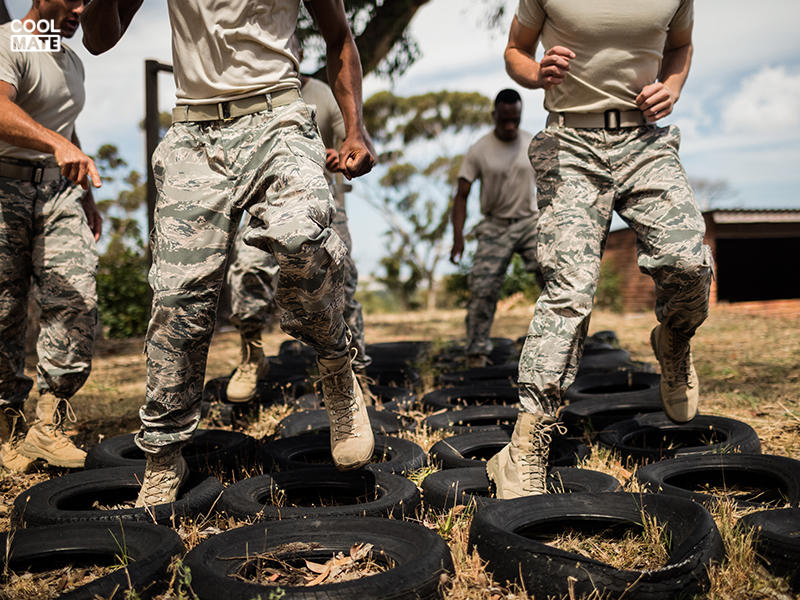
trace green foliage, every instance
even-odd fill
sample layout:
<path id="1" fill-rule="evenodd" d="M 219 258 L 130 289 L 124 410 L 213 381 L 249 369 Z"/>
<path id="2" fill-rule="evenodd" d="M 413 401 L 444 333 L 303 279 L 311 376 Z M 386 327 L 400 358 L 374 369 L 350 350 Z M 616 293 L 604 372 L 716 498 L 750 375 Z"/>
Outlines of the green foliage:
<path id="1" fill-rule="evenodd" d="M 601 264 L 598 285 L 594 301 L 595 306 L 616 312 L 623 313 L 622 288 L 622 277 L 612 259 L 606 259 Z"/>
<path id="2" fill-rule="evenodd" d="M 520 292 L 533 304 L 541 293 L 541 289 L 535 275 L 525 270 L 524 262 L 520 256 L 515 254 L 512 258 L 508 272 L 501 288 L 499 298 L 502 299 Z M 472 255 L 468 258 L 464 258 L 459 265 L 458 271 L 443 277 L 443 286 L 445 294 L 444 306 L 466 307 L 469 297 L 468 277 L 472 264 Z"/>
<path id="3" fill-rule="evenodd" d="M 147 282 L 148 263 L 139 222 L 135 215 L 146 203 L 146 183 L 137 171 L 131 170 L 125 173 L 126 162 L 119 155 L 116 146 L 105 144 L 96 153 L 95 161 L 105 181 L 118 183 L 120 187 L 116 198 L 97 201 L 98 210 L 103 214 L 107 239 L 105 251 L 100 257 L 97 278 L 98 308 L 101 321 L 107 329 L 107 335 L 112 338 L 120 338 L 145 335 L 149 317 L 149 288 Z"/>
<path id="4" fill-rule="evenodd" d="M 145 335 L 149 316 L 149 290 L 147 279 L 148 264 L 144 254 L 121 245 L 109 250 L 100 257 L 97 278 L 98 307 L 102 323 L 107 329 L 107 335 L 112 338 L 122 338 Z"/>

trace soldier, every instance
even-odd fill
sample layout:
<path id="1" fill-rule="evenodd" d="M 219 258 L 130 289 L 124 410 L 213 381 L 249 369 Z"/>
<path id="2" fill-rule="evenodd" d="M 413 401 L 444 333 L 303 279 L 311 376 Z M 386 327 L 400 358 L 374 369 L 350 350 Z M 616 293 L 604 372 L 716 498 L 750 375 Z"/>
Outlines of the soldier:
<path id="1" fill-rule="evenodd" d="M 227 259 L 243 210 L 251 217 L 244 241 L 276 256 L 280 271 L 275 299 L 282 311 L 282 329 L 310 345 L 317 352 L 324 398 L 331 422 L 331 441 L 334 463 L 341 469 L 357 468 L 370 460 L 374 441 L 361 392 L 351 366 L 349 331 L 343 319 L 343 264 L 348 249 L 331 226 L 334 204 L 324 175 L 325 151 L 309 110 L 299 95 L 298 63 L 288 44 L 297 24 L 299 3 L 294 0 L 212 2 L 208 0 L 168 1 L 178 102 L 172 124 L 152 158 L 158 193 L 150 277 L 154 298 L 146 342 L 147 368 L 146 403 L 139 412 L 143 424 L 135 439 L 148 457 L 137 507 L 174 501 L 187 469 L 180 450 L 197 426 L 206 360 Z M 361 116 L 361 72 L 358 52 L 349 29 L 341 0 L 310 0 L 306 3 L 326 42 L 330 79 L 345 122 L 346 136 L 339 151 L 338 162 L 346 176 L 355 177 L 370 171 L 375 159 Z M 93 53 L 105 52 L 121 38 L 143 0 L 93 0 L 83 14 L 84 44 Z"/>
<path id="2" fill-rule="evenodd" d="M 656 287 L 656 316 L 659 322 L 651 334 L 651 344 L 661 367 L 661 395 L 665 412 L 675 422 L 687 422 L 696 415 L 699 393 L 689 340 L 707 316 L 712 264 L 710 249 L 703 244 L 704 222 L 678 157 L 679 133 L 675 126 L 656 127 L 655 122 L 671 113 L 688 75 L 692 52 L 693 0 L 622 4 L 609 0 L 578 4 L 569 0 L 520 0 L 510 31 L 505 57 L 507 72 L 525 88 L 545 88 L 545 107 L 549 112 L 546 128 L 534 137 L 529 154 L 536 173 L 540 214 L 538 256 L 546 284 L 535 308 L 519 364 L 520 399 L 523 406 L 509 445 L 488 462 L 487 469 L 501 499 L 545 492 L 545 471 L 550 433 L 567 387 L 572 383 L 587 334 L 602 252 L 614 209 L 637 234 L 639 268 L 653 277 Z M 536 62 L 534 52 L 540 35 L 546 53 Z"/>
<path id="3" fill-rule="evenodd" d="M 226 276 L 226 285 L 230 295 L 231 319 L 241 335 L 241 361 L 228 383 L 226 394 L 230 402 L 248 402 L 255 396 L 258 379 L 265 376 L 268 370 L 268 362 L 263 352 L 261 341 L 262 329 L 270 326 L 274 311 L 274 291 L 279 268 L 274 257 L 244 243 L 240 232 L 234 244 L 234 254 Z M 317 79 L 300 74 L 301 91 L 304 101 L 315 108 L 314 115 L 326 152 L 326 165 L 325 176 L 336 204 L 336 209 L 331 227 L 340 237 L 348 248 L 344 262 L 344 288 L 345 298 L 344 317 L 352 335 L 351 345 L 356 351 L 353 368 L 367 403 L 372 404 L 365 369 L 371 362 L 365 349 L 362 307 L 355 297 L 358 275 L 357 269 L 351 255 L 352 243 L 346 210 L 344 193 L 347 187 L 339 168 L 337 147 L 345 137 L 344 121 L 330 87 Z M 303 51 L 297 38 L 292 36 L 292 50 L 302 63 Z"/>
<path id="4" fill-rule="evenodd" d="M 0 304 L 0 422 L 2 465 L 12 470 L 26 470 L 37 457 L 59 467 L 83 467 L 85 455 L 64 432 L 64 419 L 75 420 L 69 401 L 89 376 L 97 315 L 95 278 L 97 267 L 96 241 L 101 233 L 101 217 L 97 211 L 88 182 L 99 188 L 100 178 L 92 160 L 80 150 L 74 123 L 84 104 L 84 69 L 76 53 L 60 40 L 75 34 L 84 0 L 35 0 L 23 19 L 0 26 L 0 268 L 3 274 L 3 292 Z M 38 294 L 36 299 L 41 309 L 41 328 L 37 343 L 37 415 L 21 444 L 23 405 L 33 383 L 24 373 L 24 346 L 28 300 L 33 285 Z M 24 51 L 53 40 L 54 35 L 59 47 L 48 46 L 52 51 Z"/>
<path id="5" fill-rule="evenodd" d="M 456 195 L 453 202 L 452 217 L 454 239 L 450 259 L 456 265 L 464 249 L 463 230 L 467 212 L 467 200 L 473 181 L 481 179 L 480 207 L 483 218 L 474 231 L 479 243 L 468 281 L 470 293 L 466 319 L 467 341 L 467 366 L 472 367 L 485 367 L 492 349 L 490 332 L 500 291 L 508 267 L 514 253 L 518 253 L 522 258 L 528 271 L 539 274 L 536 254 L 536 225 L 538 213 L 535 203 L 535 176 L 526 152 L 533 135 L 519 128 L 521 113 L 521 97 L 514 89 L 504 89 L 496 96 L 492 113 L 495 128 L 470 147 L 459 171 Z"/>

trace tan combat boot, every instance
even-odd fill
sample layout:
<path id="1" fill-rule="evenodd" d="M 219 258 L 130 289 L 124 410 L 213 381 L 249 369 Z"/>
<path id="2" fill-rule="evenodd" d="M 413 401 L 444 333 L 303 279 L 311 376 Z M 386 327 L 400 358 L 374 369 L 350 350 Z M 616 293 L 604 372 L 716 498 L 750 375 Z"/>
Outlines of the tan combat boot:
<path id="1" fill-rule="evenodd" d="M 374 438 L 361 389 L 351 367 L 351 358 L 346 355 L 337 359 L 317 359 L 324 400 L 330 423 L 330 436 L 332 457 L 336 467 L 341 470 L 356 469 L 370 462 L 374 448 Z"/>
<path id="2" fill-rule="evenodd" d="M 651 331 L 651 345 L 661 368 L 661 379 L 660 388 L 662 404 L 665 412 L 670 419 L 678 423 L 683 423 L 692 420 L 697 413 L 699 398 L 699 384 L 697 374 L 694 367 L 690 346 L 690 338 L 663 325 L 658 325 Z"/>
<path id="3" fill-rule="evenodd" d="M 147 461 L 142 485 L 135 504 L 136 508 L 147 507 L 174 502 L 177 498 L 178 492 L 181 484 L 188 474 L 188 467 L 179 446 L 166 449 L 156 454 L 147 453 Z"/>
<path id="4" fill-rule="evenodd" d="M 63 421 L 65 417 L 72 422 L 76 420 L 68 400 L 59 398 L 48 392 L 42 392 L 39 397 L 36 407 L 36 419 L 29 429 L 25 439 L 20 446 L 20 452 L 27 457 L 33 459 L 44 459 L 49 465 L 70 468 L 80 468 L 84 466 L 86 453 L 77 447 L 63 431 Z"/>
<path id="5" fill-rule="evenodd" d="M 256 396 L 258 379 L 265 377 L 269 370 L 269 363 L 263 352 L 263 347 L 261 339 L 261 331 L 241 333 L 241 362 L 231 377 L 226 389 L 227 400 L 234 403 L 245 403 L 250 401 Z"/>
<path id="6" fill-rule="evenodd" d="M 509 444 L 487 462 L 487 475 L 496 486 L 496 497 L 500 499 L 509 499 L 531 495 L 546 494 L 547 463 L 551 438 L 550 433 L 556 423 L 555 418 L 542 414 L 534 414 L 527 412 L 520 412 Z"/>
<path id="7" fill-rule="evenodd" d="M 21 411 L 13 407 L 7 406 L 0 408 L 0 465 L 12 471 L 21 472 L 27 471 L 33 463 L 33 460 L 21 454 L 18 447 L 24 430 L 24 417 Z"/>

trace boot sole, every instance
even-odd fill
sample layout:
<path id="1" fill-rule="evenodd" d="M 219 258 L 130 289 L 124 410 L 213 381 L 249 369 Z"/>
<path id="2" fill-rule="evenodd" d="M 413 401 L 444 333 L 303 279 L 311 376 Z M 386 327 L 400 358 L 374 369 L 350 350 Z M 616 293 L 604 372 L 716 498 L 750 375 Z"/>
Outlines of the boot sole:
<path id="1" fill-rule="evenodd" d="M 18 451 L 27 458 L 34 460 L 41 459 L 48 463 L 49 465 L 67 468 L 80 468 L 84 467 L 85 459 L 79 461 L 77 460 L 71 461 L 63 460 L 54 455 L 42 451 L 38 448 L 27 445 L 23 442 Z"/>

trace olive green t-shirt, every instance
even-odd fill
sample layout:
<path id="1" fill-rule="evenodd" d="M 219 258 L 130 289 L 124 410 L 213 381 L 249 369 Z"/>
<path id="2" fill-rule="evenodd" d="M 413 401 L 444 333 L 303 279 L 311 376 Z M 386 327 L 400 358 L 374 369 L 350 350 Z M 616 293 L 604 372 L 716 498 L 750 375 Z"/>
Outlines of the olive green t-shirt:
<path id="1" fill-rule="evenodd" d="M 609 109 L 630 110 L 638 108 L 634 100 L 645 86 L 656 81 L 659 72 L 668 30 L 688 31 L 693 25 L 693 0 L 519 0 L 516 16 L 521 25 L 540 32 L 540 41 L 545 50 L 557 45 L 571 49 L 576 55 L 570 62 L 570 70 L 562 83 L 545 91 L 545 109 L 556 112 L 602 112 Z"/>
<path id="2" fill-rule="evenodd" d="M 21 108 L 36 122 L 71 141 L 73 135 L 75 121 L 84 105 L 85 98 L 83 65 L 75 52 L 61 41 L 61 52 L 25 52 L 11 49 L 11 36 L 16 35 L 11 29 L 11 23 L 0 26 L 0 80 L 12 85 L 16 91 L 15 103 Z M 12 145 L 0 140 L 0 157 L 5 157 L 35 161 L 53 159 L 52 155 L 41 151 Z"/>
<path id="3" fill-rule="evenodd" d="M 480 197 L 481 214 L 501 218 L 523 218 L 537 214 L 535 198 L 535 174 L 526 151 L 532 139 L 532 134 L 520 129 L 517 138 L 510 142 L 500 141 L 493 132 L 489 132 L 470 147 L 462 163 L 458 176 L 472 183 L 477 179 L 481 180 Z"/>

